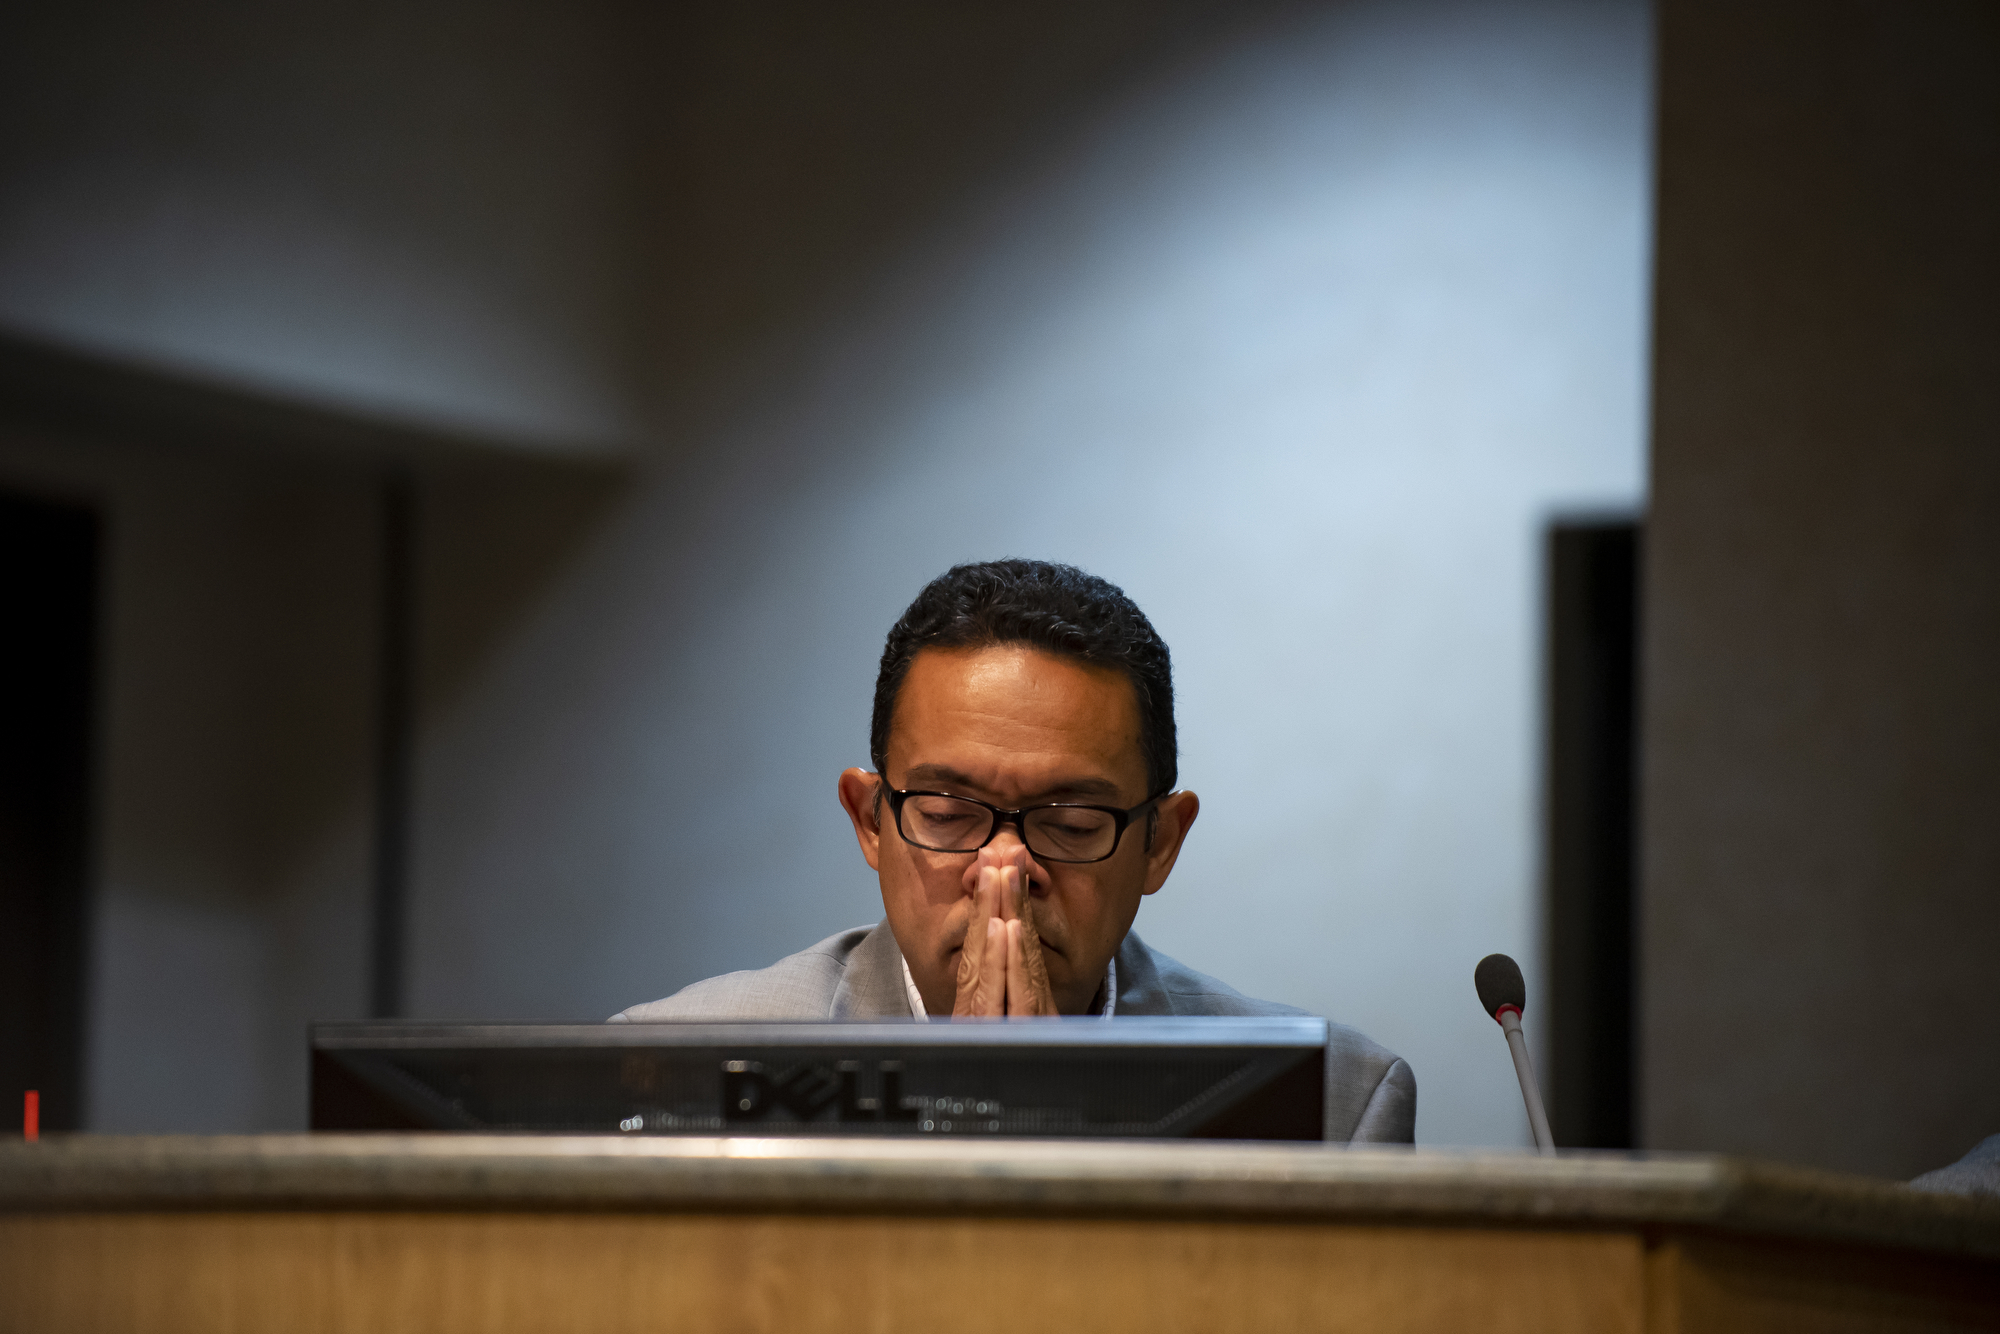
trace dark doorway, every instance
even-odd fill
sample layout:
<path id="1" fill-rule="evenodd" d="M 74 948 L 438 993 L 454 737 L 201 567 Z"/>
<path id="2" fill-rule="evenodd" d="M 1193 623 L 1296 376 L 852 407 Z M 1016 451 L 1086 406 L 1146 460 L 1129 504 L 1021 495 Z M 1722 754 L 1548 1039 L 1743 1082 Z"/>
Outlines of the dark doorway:
<path id="1" fill-rule="evenodd" d="M 1548 606 L 1545 867 L 1549 916 L 1550 1114 L 1552 1133 L 1562 1147 L 1621 1149 L 1634 1147 L 1633 1111 L 1635 987 L 1633 938 L 1636 865 L 1637 679 L 1641 542 L 1636 523 L 1591 521 L 1553 524 L 1546 549 Z"/>
<path id="2" fill-rule="evenodd" d="M 81 1118 L 86 916 L 88 893 L 100 525 L 91 509 L 0 493 L 0 1127 L 20 1132 L 25 1089 L 39 1090 L 41 1126 L 53 1130 L 77 1129 Z"/>

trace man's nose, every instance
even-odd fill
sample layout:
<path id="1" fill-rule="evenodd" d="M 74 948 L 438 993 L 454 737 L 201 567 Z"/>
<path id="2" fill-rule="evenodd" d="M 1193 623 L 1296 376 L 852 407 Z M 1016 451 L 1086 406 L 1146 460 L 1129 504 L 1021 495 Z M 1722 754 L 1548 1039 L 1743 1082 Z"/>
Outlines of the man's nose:
<path id="1" fill-rule="evenodd" d="M 1012 862 L 1027 852 L 1018 827 L 1012 823 L 1003 823 L 981 851 L 992 854 L 992 860 L 1007 863 Z"/>
<path id="2" fill-rule="evenodd" d="M 1046 880 L 1046 875 L 1022 839 L 1018 825 L 1005 822 L 985 846 L 981 848 L 968 877 L 968 884 L 975 883 L 979 868 L 987 866 L 1017 866 L 1022 870 L 1027 888 L 1035 892 Z"/>

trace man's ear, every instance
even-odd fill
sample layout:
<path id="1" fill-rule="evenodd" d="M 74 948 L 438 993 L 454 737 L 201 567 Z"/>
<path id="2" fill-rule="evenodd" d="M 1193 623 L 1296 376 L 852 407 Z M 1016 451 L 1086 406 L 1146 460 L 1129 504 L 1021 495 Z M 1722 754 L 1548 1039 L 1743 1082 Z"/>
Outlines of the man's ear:
<path id="1" fill-rule="evenodd" d="M 879 776 L 859 768 L 849 768 L 840 774 L 837 786 L 839 800 L 854 826 L 857 839 L 864 857 L 871 868 L 879 871 L 880 823 Z"/>
<path id="2" fill-rule="evenodd" d="M 1163 886 L 1172 870 L 1184 840 L 1199 813 L 1200 802 L 1195 792 L 1182 790 L 1163 797 L 1155 807 L 1158 813 L 1157 826 L 1146 852 L 1146 873 L 1142 893 L 1150 895 Z"/>

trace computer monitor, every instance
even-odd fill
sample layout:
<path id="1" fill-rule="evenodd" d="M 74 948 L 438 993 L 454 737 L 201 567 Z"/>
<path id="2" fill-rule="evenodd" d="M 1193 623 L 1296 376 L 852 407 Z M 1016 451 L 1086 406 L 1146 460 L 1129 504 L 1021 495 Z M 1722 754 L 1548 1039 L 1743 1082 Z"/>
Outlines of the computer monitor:
<path id="1" fill-rule="evenodd" d="M 1310 1018 L 1132 1018 L 1108 1022 L 1089 1018 L 977 1023 L 697 1022 L 571 1025 L 324 1024 L 311 1029 L 311 1126 L 316 1130 L 437 1130 L 706 1135 L 951 1135 L 1319 1140 L 1323 1137 L 1326 1023 Z"/>

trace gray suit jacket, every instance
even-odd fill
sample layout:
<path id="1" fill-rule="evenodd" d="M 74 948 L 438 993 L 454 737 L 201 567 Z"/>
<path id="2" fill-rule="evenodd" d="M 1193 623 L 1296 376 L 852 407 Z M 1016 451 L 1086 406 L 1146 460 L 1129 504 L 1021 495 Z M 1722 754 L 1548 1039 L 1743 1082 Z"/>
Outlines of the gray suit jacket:
<path id="1" fill-rule="evenodd" d="M 761 970 L 735 972 L 697 982 L 664 999 L 634 1006 L 613 1017 L 612 1022 L 679 1020 L 868 1020 L 911 1016 L 899 948 L 886 923 L 847 930 Z M 1325 1116 L 1327 1139 L 1340 1142 L 1413 1143 L 1416 1099 L 1415 1077 L 1407 1063 L 1351 1028 L 1330 1023 Z M 1116 956 L 1118 992 L 1114 1016 L 1277 1016 L 1306 1014 L 1294 1007 L 1253 999 L 1146 946 L 1135 933 L 1128 933 Z"/>

